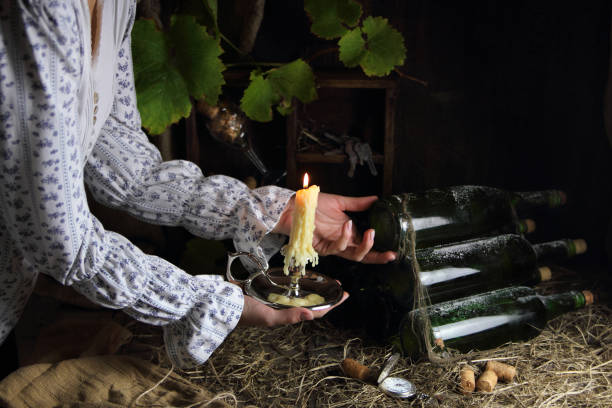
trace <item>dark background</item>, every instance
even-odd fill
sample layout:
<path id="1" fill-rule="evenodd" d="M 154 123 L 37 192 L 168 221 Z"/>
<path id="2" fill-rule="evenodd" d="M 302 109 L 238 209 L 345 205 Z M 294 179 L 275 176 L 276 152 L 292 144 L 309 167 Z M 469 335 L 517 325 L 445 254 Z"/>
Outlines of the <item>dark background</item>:
<path id="1" fill-rule="evenodd" d="M 531 238 L 536 241 L 563 238 L 586 238 L 590 249 L 579 263 L 603 269 L 609 269 L 610 245 L 607 241 L 612 213 L 612 155 L 603 122 L 604 92 L 608 76 L 610 40 L 610 2 L 596 0 L 588 2 L 555 2 L 505 1 L 471 2 L 382 0 L 362 2 L 365 14 L 385 17 L 404 35 L 408 58 L 399 71 L 427 82 L 424 86 L 397 73 L 392 74 L 400 86 L 396 115 L 395 158 L 393 192 L 416 191 L 428 188 L 464 184 L 480 184 L 512 190 L 563 189 L 568 193 L 568 204 L 562 209 L 539 215 L 537 232 Z M 309 22 L 301 2 L 268 0 L 262 25 L 252 54 L 258 61 L 290 61 L 296 58 L 308 59 L 314 68 L 323 70 L 341 67 L 334 52 L 324 52 L 335 43 L 316 39 L 309 31 Z M 275 124 L 268 124 L 255 134 L 258 149 L 272 167 L 283 167 L 284 118 L 278 117 Z M 215 144 L 207 144 L 205 134 L 201 140 L 210 153 L 203 153 L 202 167 L 213 172 L 228 170 L 242 178 L 249 164 L 241 161 L 243 168 L 215 168 L 214 160 L 206 160 L 207 155 L 215 156 Z M 366 96 L 347 98 L 346 104 L 371 104 L 373 109 L 379 108 L 380 100 Z M 340 192 L 345 185 L 340 181 L 327 192 Z M 360 194 L 378 193 L 366 184 Z M 328 172 L 346 173 L 346 166 Z M 232 14 L 221 9 L 221 17 Z"/>
<path id="2" fill-rule="evenodd" d="M 585 238 L 590 248 L 586 254 L 569 261 L 566 266 L 579 270 L 583 277 L 609 275 L 612 252 L 612 153 L 603 122 L 604 91 L 608 79 L 611 9 L 609 1 L 571 2 L 492 1 L 460 3 L 438 0 L 361 0 L 365 15 L 385 17 L 403 34 L 407 51 L 405 64 L 390 75 L 399 85 L 396 108 L 393 184 L 393 193 L 464 184 L 486 185 L 511 190 L 563 189 L 569 195 L 565 207 L 536 215 L 537 231 L 528 237 L 533 243 L 564 238 Z M 310 23 L 301 1 L 267 0 L 262 23 L 251 56 L 256 62 L 287 62 L 302 57 L 317 71 L 334 71 L 341 76 L 344 68 L 338 60 L 335 41 L 319 40 L 310 33 Z M 339 118 L 351 118 L 345 126 L 356 134 L 368 132 L 376 151 L 382 146 L 375 133 L 384 112 L 384 92 L 319 89 L 320 104 L 329 96 L 333 102 L 316 110 L 314 120 L 323 124 L 337 122 Z M 209 137 L 205 118 L 197 114 L 196 119 L 200 148 L 199 163 L 206 175 L 223 173 L 243 180 L 259 174 L 242 153 L 230 149 Z M 137 228 L 117 214 L 103 216 L 109 210 L 93 207 L 106 225 L 149 245 L 149 250 L 180 264 L 186 241 L 193 237 L 179 229 L 165 228 L 156 233 L 150 225 Z M 371 177 L 365 166 L 357 168 L 355 179 L 347 178 L 347 164 L 305 164 L 313 179 L 325 192 L 357 195 L 380 194 L 381 180 Z M 250 123 L 254 147 L 269 168 L 280 171 L 286 168 L 286 118 L 276 114 L 272 123 Z M 239 0 L 218 3 L 221 31 L 237 43 L 241 25 L 236 16 Z M 175 158 L 188 158 L 185 120 L 171 128 Z M 228 80 L 223 96 L 238 103 L 242 93 L 241 82 Z M 238 61 L 229 47 L 224 44 L 226 62 Z M 147 231 L 135 238 L 134 231 Z M 277 184 L 286 185 L 283 178 Z"/>

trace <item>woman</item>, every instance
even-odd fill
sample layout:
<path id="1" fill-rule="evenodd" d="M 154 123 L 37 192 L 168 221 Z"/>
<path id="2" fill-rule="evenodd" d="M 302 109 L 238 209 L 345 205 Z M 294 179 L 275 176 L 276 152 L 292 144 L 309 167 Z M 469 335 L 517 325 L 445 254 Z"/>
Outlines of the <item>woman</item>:
<path id="1" fill-rule="evenodd" d="M 183 226 L 196 235 L 210 239 L 233 239 L 236 250 L 249 251 L 267 259 L 279 249 L 290 229 L 293 191 L 271 186 L 250 190 L 241 182 L 225 176 L 204 177 L 196 164 L 180 160 L 162 162 L 159 153 L 141 130 L 134 89 L 129 37 L 135 14 L 135 1 L 109 0 L 36 1 L 12 0 L 0 4 L 0 154 L 3 162 L 0 171 L 1 216 L 0 221 L 0 340 L 4 340 L 19 318 L 40 272 L 51 276 L 64 285 L 70 285 L 91 300 L 109 308 L 120 309 L 137 320 L 163 326 L 167 352 L 174 365 L 188 367 L 203 363 L 237 324 L 278 325 L 313 319 L 326 314 L 302 308 L 274 310 L 242 294 L 241 288 L 212 275 L 191 276 L 163 259 L 144 254 L 121 235 L 106 230 L 89 210 L 86 199 L 85 182 L 97 202 L 124 210 L 143 220 L 162 225 Z M 351 198 L 321 193 L 319 200 L 313 246 L 322 255 L 334 254 L 357 261 L 384 263 L 394 259 L 394 253 L 371 251 L 375 231 L 369 230 L 360 238 L 343 210 L 362 211 L 369 207 L 376 197 Z"/>

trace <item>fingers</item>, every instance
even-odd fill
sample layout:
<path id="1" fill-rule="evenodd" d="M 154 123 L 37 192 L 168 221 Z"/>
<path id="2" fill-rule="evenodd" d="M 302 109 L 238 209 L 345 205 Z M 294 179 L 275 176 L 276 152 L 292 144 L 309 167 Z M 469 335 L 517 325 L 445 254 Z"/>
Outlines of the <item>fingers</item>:
<path id="1" fill-rule="evenodd" d="M 324 251 L 323 255 L 329 255 L 338 254 L 344 252 L 352 241 L 352 220 L 348 219 L 343 225 L 341 235 L 339 239 L 331 243 Z"/>
<path id="2" fill-rule="evenodd" d="M 340 301 L 336 304 L 326 309 L 314 311 L 303 307 L 295 307 L 284 309 L 274 309 L 264 304 L 249 296 L 244 296 L 244 303 L 243 312 L 239 324 L 242 326 L 261 326 L 270 327 L 282 325 L 295 324 L 300 322 L 322 317 L 334 308 L 343 302 L 349 297 L 348 293 L 344 292 Z"/>
<path id="3" fill-rule="evenodd" d="M 359 244 L 354 250 L 355 260 L 361 262 L 368 253 L 372 248 L 374 243 L 375 231 L 374 229 L 368 229 L 363 233 L 363 238 Z"/>
<path id="4" fill-rule="evenodd" d="M 397 253 L 391 251 L 379 252 L 375 251 L 371 251 L 363 258 L 361 262 L 367 264 L 385 264 L 397 260 Z"/>
<path id="5" fill-rule="evenodd" d="M 300 307 L 294 307 L 296 308 L 282 309 L 271 309 L 270 315 L 266 325 L 270 327 L 282 325 L 295 324 L 303 321 L 311 320 L 315 319 L 313 311 L 306 308 Z"/>
<path id="6" fill-rule="evenodd" d="M 374 242 L 375 231 L 372 228 L 364 232 L 363 237 L 360 243 L 356 246 L 352 246 L 347 248 L 343 251 L 338 253 L 338 255 L 346 259 L 361 262 L 371 250 Z"/>
<path id="7" fill-rule="evenodd" d="M 338 241 L 342 241 L 342 244 L 333 243 L 327 248 L 325 252 L 319 252 L 323 255 L 327 255 L 334 254 L 346 259 L 369 264 L 384 264 L 393 261 L 397 259 L 397 252 L 389 251 L 380 252 L 372 250 L 375 237 L 375 232 L 372 228 L 364 232 L 361 242 L 356 246 L 351 246 L 350 232 L 343 232 L 343 237 Z"/>
<path id="8" fill-rule="evenodd" d="M 374 202 L 378 200 L 378 196 L 366 196 L 364 197 L 342 197 L 343 206 L 344 206 L 343 210 L 346 211 L 355 211 L 353 212 L 363 211 L 369 208 Z"/>
<path id="9" fill-rule="evenodd" d="M 348 292 L 344 292 L 339 302 L 328 308 L 317 310 L 312 310 L 302 307 L 294 307 L 286 309 L 281 309 L 279 310 L 270 308 L 276 313 L 271 313 L 271 318 L 267 325 L 271 327 L 280 325 L 295 324 L 301 321 L 311 320 L 320 318 L 326 315 L 330 311 L 345 301 L 349 296 Z"/>

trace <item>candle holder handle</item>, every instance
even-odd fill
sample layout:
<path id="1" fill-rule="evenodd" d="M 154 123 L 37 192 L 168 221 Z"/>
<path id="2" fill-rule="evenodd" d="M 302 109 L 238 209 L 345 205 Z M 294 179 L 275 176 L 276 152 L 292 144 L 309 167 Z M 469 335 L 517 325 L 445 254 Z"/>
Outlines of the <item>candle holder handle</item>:
<path id="1" fill-rule="evenodd" d="M 226 273 L 226 279 L 229 281 L 234 282 L 248 286 L 259 276 L 263 276 L 270 285 L 288 291 L 293 291 L 293 286 L 280 285 L 271 280 L 267 274 L 267 270 L 260 258 L 249 252 L 242 251 L 240 252 L 232 252 L 228 253 L 228 257 Z M 257 270 L 249 275 L 246 279 L 239 279 L 234 276 L 231 271 L 231 266 L 234 260 L 243 256 L 245 256 L 257 265 Z M 299 284 L 297 288 L 299 289 Z"/>

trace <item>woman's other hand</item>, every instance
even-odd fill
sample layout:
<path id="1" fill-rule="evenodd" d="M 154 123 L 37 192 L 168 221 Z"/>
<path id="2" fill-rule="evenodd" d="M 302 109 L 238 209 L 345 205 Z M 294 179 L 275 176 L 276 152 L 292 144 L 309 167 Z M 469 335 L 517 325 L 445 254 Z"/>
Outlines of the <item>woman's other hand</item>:
<path id="1" fill-rule="evenodd" d="M 241 318 L 238 325 L 245 326 L 259 326 L 270 327 L 297 323 L 302 321 L 311 320 L 322 317 L 328 312 L 340 304 L 348 298 L 348 293 L 344 292 L 343 296 L 338 303 L 326 309 L 314 311 L 303 307 L 295 307 L 284 309 L 274 309 L 255 299 L 250 296 L 244 295 L 244 304 Z"/>

